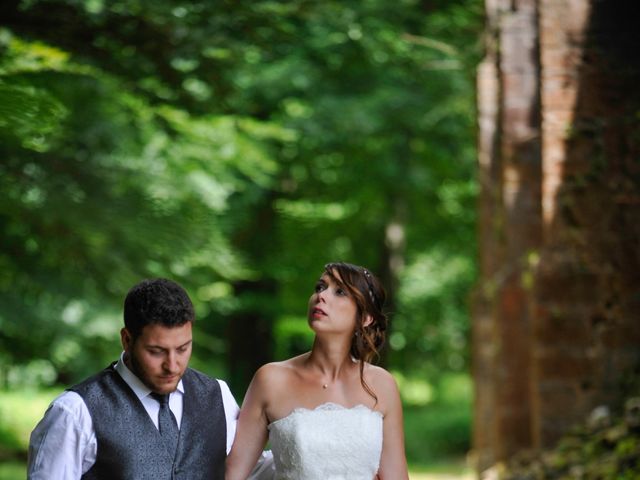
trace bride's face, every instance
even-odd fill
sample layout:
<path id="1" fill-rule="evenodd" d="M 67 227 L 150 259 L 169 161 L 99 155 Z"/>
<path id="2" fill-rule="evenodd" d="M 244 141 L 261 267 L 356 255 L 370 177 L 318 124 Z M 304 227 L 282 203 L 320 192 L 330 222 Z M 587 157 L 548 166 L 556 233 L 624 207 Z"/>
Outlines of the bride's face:
<path id="1" fill-rule="evenodd" d="M 355 329 L 356 323 L 357 306 L 354 300 L 335 271 L 333 271 L 336 281 L 330 276 L 325 273 L 321 277 L 316 284 L 314 291 L 309 300 L 308 317 L 309 324 L 314 331 L 319 332 L 344 332 L 352 335 Z"/>

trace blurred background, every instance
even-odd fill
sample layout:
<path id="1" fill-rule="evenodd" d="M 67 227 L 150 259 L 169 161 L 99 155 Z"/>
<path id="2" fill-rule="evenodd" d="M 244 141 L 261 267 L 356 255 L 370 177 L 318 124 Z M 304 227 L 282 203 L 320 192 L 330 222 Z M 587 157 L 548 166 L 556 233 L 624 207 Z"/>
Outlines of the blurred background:
<path id="1" fill-rule="evenodd" d="M 640 479 L 640 82 L 640 14 L 633 0 L 364 0 L 352 1 L 6 0 L 0 24 L 0 480 L 23 478 L 29 434 L 54 396 L 119 357 L 122 302 L 129 288 L 144 277 L 170 277 L 186 287 L 197 309 L 192 367 L 228 381 L 239 402 L 254 371 L 264 363 L 308 351 L 312 337 L 305 320 L 307 300 L 325 263 L 339 260 L 364 265 L 379 276 L 389 292 L 390 330 L 380 361 L 398 380 L 404 406 L 406 447 L 412 478 L 555 479 Z"/>
<path id="2" fill-rule="evenodd" d="M 0 458 L 6 478 L 22 478 L 29 433 L 59 391 L 107 365 L 120 354 L 121 305 L 128 289 L 143 277 L 170 277 L 186 287 L 196 306 L 197 318 L 192 366 L 228 381 L 239 402 L 257 366 L 308 350 L 312 336 L 306 324 L 306 302 L 325 263 L 339 260 L 365 265 L 381 278 L 390 295 L 391 328 L 381 362 L 397 376 L 405 406 L 407 454 L 414 473 L 426 469 L 461 471 L 460 461 L 470 447 L 471 391 L 469 372 L 469 292 L 476 277 L 475 68 L 481 56 L 482 1 L 336 1 L 12 0 L 3 3 L 0 41 Z"/>

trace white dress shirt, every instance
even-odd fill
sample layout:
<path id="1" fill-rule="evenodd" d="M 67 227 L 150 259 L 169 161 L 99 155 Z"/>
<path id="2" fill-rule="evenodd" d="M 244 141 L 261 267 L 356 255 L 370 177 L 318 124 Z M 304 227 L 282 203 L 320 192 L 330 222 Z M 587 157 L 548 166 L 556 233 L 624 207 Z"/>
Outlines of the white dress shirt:
<path id="1" fill-rule="evenodd" d="M 65 391 L 53 400 L 43 418 L 31 433 L 27 473 L 30 480 L 77 480 L 94 465 L 97 455 L 97 442 L 91 416 L 81 396 L 74 391 Z M 157 428 L 158 424 L 159 403 L 150 396 L 151 390 L 138 379 L 126 366 L 122 355 L 114 368 L 137 396 Z M 221 380 L 217 380 L 220 386 L 226 419 L 227 439 L 226 450 L 229 454 L 235 435 L 239 407 L 226 383 Z M 249 479 L 256 480 L 271 480 L 274 474 L 272 453 L 264 451 Z M 169 405 L 180 428 L 182 418 L 184 389 L 181 379 L 176 390 L 170 394 Z"/>

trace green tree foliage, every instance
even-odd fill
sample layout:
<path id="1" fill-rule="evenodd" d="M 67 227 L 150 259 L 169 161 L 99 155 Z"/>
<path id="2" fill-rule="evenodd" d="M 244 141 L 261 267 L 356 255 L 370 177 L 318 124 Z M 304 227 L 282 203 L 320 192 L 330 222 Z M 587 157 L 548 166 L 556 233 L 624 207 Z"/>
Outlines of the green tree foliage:
<path id="1" fill-rule="evenodd" d="M 381 276 L 390 291 L 393 319 L 386 361 L 393 367 L 420 375 L 466 368 L 467 292 L 474 277 L 474 148 L 473 72 L 478 53 L 481 1 L 255 1 L 245 2 L 10 0 L 0 38 L 0 178 L 2 201 L 0 208 L 0 342 L 5 374 L 36 359 L 50 367 L 52 380 L 70 381 L 98 368 L 116 353 L 120 305 L 126 290 L 142 276 L 171 276 L 188 287 L 199 313 L 195 366 L 221 375 L 229 367 L 234 387 L 242 388 L 258 363 L 307 349 L 309 336 L 305 328 L 306 299 L 324 263 L 338 259 L 366 265 Z"/>

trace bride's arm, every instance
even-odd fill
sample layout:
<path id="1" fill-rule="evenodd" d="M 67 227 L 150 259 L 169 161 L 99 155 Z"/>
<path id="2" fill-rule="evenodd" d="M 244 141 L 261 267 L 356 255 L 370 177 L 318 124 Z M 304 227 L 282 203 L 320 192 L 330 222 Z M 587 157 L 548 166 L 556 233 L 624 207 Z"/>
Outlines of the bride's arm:
<path id="1" fill-rule="evenodd" d="M 225 480 L 246 480 L 256 463 L 268 439 L 266 408 L 267 403 L 266 396 L 268 392 L 265 388 L 267 384 L 268 371 L 263 367 L 256 372 L 248 389 L 240 411 L 234 443 L 226 461 L 226 467 Z"/>
<path id="2" fill-rule="evenodd" d="M 394 379 L 388 372 L 384 372 L 382 380 L 383 388 L 375 390 L 378 392 L 384 392 L 385 414 L 383 424 L 383 446 L 378 476 L 379 480 L 408 480 L 408 471 L 405 453 L 404 439 L 402 406 L 398 389 Z"/>

